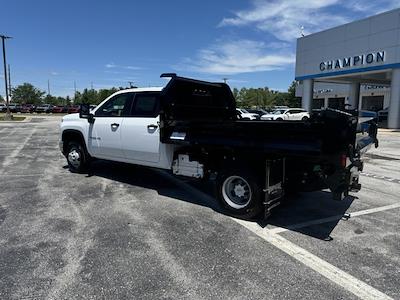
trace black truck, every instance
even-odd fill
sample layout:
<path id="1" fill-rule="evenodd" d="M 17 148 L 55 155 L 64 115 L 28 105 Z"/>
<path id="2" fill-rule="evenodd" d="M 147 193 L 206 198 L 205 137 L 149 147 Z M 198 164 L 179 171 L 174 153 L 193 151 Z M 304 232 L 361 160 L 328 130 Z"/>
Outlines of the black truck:
<path id="1" fill-rule="evenodd" d="M 165 74 L 173 77 L 161 93 L 160 134 L 162 143 L 171 143 L 181 146 L 178 153 L 188 153 L 191 160 L 199 161 L 207 167 L 208 175 L 214 175 L 217 181 L 218 197 L 226 208 L 235 215 L 252 217 L 264 210 L 264 216 L 268 216 L 271 209 L 279 204 L 286 191 L 313 191 L 330 188 L 334 200 L 341 200 L 351 192 L 360 191 L 359 174 L 363 169 L 362 154 L 372 145 L 378 146 L 377 135 L 377 125 L 374 119 L 368 120 L 368 132 L 361 132 L 356 111 L 342 111 L 327 109 L 314 111 L 306 121 L 251 121 L 238 119 L 236 111 L 236 102 L 229 86 L 224 83 L 211 83 Z"/>

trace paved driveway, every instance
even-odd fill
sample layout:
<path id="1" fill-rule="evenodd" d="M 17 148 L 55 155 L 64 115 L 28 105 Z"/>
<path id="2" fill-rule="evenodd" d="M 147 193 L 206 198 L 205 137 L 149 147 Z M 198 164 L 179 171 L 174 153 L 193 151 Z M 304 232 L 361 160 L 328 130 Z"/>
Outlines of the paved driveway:
<path id="1" fill-rule="evenodd" d="M 330 200 L 330 194 L 324 191 L 299 195 L 275 210 L 273 216 L 265 227 L 255 223 L 233 219 L 220 212 L 210 193 L 211 188 L 206 184 L 183 182 L 161 171 L 103 161 L 95 162 L 90 174 L 73 174 L 68 171 L 65 160 L 58 150 L 58 117 L 36 117 L 30 123 L 0 123 L 0 299 L 154 299 L 161 298 L 184 299 L 349 299 L 400 298 L 400 238 L 399 234 L 400 208 L 400 158 L 400 133 L 386 133 L 381 136 L 381 147 L 370 152 L 362 179 L 363 189 L 354 198 L 338 203 Z M 341 219 L 346 212 L 351 214 L 349 220 Z"/>

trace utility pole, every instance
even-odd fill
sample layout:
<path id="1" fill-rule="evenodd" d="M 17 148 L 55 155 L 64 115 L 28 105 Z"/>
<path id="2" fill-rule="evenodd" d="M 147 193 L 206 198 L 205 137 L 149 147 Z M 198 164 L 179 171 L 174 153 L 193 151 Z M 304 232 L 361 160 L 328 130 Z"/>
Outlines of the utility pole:
<path id="1" fill-rule="evenodd" d="M 8 83 L 9 93 L 9 97 L 12 98 L 12 91 L 11 80 L 10 65 L 9 63 L 8 66 Z"/>
<path id="2" fill-rule="evenodd" d="M 7 71 L 6 55 L 5 48 L 5 40 L 11 38 L 11 37 L 0 35 L 0 37 L 2 40 L 3 57 L 4 71 L 5 86 L 6 94 L 6 104 L 7 110 L 5 118 L 7 120 L 13 119 L 10 113 L 9 104 L 9 92 L 8 88 Z"/>
<path id="3" fill-rule="evenodd" d="M 128 81 L 128 82 L 130 86 L 130 88 L 133 88 L 134 87 L 133 84 L 135 82 L 131 81 Z"/>
<path id="4" fill-rule="evenodd" d="M 49 78 L 47 83 L 48 87 L 48 95 L 50 95 L 50 82 Z"/>
<path id="5" fill-rule="evenodd" d="M 76 81 L 74 81 L 74 103 L 75 105 L 76 93 L 77 93 L 76 90 Z"/>

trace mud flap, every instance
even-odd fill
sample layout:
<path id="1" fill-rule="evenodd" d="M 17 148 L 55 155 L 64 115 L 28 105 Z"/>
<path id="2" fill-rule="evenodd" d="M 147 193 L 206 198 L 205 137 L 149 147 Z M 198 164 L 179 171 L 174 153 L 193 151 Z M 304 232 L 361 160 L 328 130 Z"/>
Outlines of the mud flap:
<path id="1" fill-rule="evenodd" d="M 265 188 L 263 191 L 265 192 L 264 205 L 264 221 L 271 215 L 271 210 L 281 204 L 281 200 L 284 196 L 285 167 L 285 158 L 281 159 L 271 160 L 266 160 L 265 183 Z"/>

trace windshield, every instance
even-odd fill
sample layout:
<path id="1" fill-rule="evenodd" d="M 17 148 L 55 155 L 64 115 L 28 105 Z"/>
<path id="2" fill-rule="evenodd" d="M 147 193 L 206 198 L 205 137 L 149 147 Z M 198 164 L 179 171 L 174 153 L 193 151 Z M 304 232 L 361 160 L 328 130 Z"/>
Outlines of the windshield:
<path id="1" fill-rule="evenodd" d="M 272 114 L 277 114 L 275 115 L 282 114 L 286 111 L 284 110 L 278 110 L 280 109 L 273 111 Z"/>

